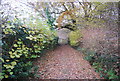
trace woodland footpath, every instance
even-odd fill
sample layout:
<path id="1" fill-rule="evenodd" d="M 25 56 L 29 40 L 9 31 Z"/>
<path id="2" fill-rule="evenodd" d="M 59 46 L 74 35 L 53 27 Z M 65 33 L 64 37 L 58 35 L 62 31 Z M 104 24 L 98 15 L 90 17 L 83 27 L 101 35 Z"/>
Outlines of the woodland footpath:
<path id="1" fill-rule="evenodd" d="M 118 50 L 118 40 L 119 34 L 118 36 L 119 29 L 118 31 L 119 15 L 119 8 L 120 2 L 88 2 L 84 0 L 80 1 L 76 0 L 72 2 L 57 2 L 43 2 L 36 0 L 37 1 L 23 0 L 2 0 L 0 3 L 0 67 L 0 79 L 3 81 L 25 81 L 29 80 L 33 81 L 37 80 L 42 81 L 39 79 L 101 79 L 105 79 L 109 80 L 116 81 L 120 79 L 119 71 L 120 63 L 119 64 L 120 58 Z"/>

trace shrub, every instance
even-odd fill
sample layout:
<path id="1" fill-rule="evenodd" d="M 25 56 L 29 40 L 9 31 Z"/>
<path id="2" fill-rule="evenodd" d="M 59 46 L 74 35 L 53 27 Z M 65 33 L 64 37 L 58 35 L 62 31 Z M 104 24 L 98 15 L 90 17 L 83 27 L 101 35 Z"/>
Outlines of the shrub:
<path id="1" fill-rule="evenodd" d="M 78 46 L 80 43 L 80 39 L 81 41 L 82 35 L 81 30 L 74 30 L 76 31 L 71 31 L 69 37 L 70 45 L 73 46 Z"/>
<path id="2" fill-rule="evenodd" d="M 45 32 L 49 31 L 48 33 L 44 33 L 45 31 L 44 29 L 44 31 L 41 29 L 32 29 L 25 27 L 24 27 L 17 23 L 10 23 L 5 26 L 4 24 L 3 27 L 3 32 L 2 32 L 4 36 L 2 39 L 2 44 L 3 42 L 2 49 L 2 56 L 3 64 L 1 76 L 0 78 L 8 78 L 19 79 L 23 78 L 23 79 L 31 77 L 34 77 L 35 75 L 36 69 L 37 71 L 37 66 L 33 66 L 33 60 L 36 58 L 40 57 L 43 51 L 50 48 L 55 46 L 57 44 L 55 36 L 53 33 L 50 33 L 51 30 L 45 30 L 47 31 Z"/>

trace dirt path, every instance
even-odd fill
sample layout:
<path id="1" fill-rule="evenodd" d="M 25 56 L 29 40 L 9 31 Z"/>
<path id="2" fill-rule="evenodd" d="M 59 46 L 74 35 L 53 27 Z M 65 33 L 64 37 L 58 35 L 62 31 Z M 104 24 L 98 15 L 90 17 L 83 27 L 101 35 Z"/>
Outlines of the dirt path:
<path id="1" fill-rule="evenodd" d="M 100 78 L 98 72 L 97 74 L 87 61 L 83 59 L 82 53 L 79 52 L 72 48 L 68 45 L 63 45 L 58 47 L 54 50 L 49 52 L 44 56 L 40 59 L 38 60 L 36 64 L 40 66 L 39 67 L 38 74 L 41 76 L 40 79 L 93 79 L 97 78 L 98 79 Z"/>

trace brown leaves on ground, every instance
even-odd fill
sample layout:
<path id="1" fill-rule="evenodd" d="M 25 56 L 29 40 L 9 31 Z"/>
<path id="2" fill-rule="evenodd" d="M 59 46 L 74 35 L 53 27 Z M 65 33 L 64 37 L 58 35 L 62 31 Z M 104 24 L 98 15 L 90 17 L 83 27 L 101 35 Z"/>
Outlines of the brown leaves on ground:
<path id="1" fill-rule="evenodd" d="M 82 41 L 82 45 L 80 47 L 88 49 L 96 52 L 100 54 L 114 54 L 118 53 L 118 31 L 117 33 L 114 29 L 114 31 L 109 29 L 110 28 L 94 28 L 90 27 L 92 28 L 83 29 L 81 32 L 83 35 L 83 37 L 81 41 Z"/>
<path id="2" fill-rule="evenodd" d="M 100 79 L 99 74 L 95 72 L 93 68 L 91 66 L 88 61 L 84 60 L 83 57 L 82 53 L 79 52 L 67 45 L 62 45 L 58 47 L 55 50 L 51 51 L 50 51 L 46 54 L 40 59 L 38 59 L 36 63 L 34 64 L 39 65 L 38 74 L 39 75 L 41 76 L 38 78 L 43 79 L 97 79 L 95 78 Z"/>

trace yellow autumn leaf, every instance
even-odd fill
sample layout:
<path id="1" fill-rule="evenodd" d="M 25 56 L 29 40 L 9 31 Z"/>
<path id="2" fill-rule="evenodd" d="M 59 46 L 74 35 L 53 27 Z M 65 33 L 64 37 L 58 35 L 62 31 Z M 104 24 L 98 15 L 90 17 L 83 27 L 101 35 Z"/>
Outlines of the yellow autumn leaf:
<path id="1" fill-rule="evenodd" d="M 11 58 L 15 58 L 15 56 L 11 55 L 10 56 Z"/>
<path id="2" fill-rule="evenodd" d="M 5 67 L 8 65 L 3 65 Z"/>
<path id="3" fill-rule="evenodd" d="M 18 54 L 14 55 L 18 58 L 20 58 L 20 55 L 16 55 Z"/>
<path id="4" fill-rule="evenodd" d="M 5 75 L 5 78 L 8 78 L 8 75 Z"/>
<path id="5" fill-rule="evenodd" d="M 9 68 L 13 69 L 14 67 L 15 66 L 10 66 Z"/>
<path id="6" fill-rule="evenodd" d="M 11 60 L 6 60 L 6 62 L 9 62 Z"/>
<path id="7" fill-rule="evenodd" d="M 19 45 L 15 44 L 14 43 L 14 47 L 17 47 Z"/>
<path id="8" fill-rule="evenodd" d="M 9 54 L 12 54 L 12 51 L 10 51 Z"/>
<path id="9" fill-rule="evenodd" d="M 13 65 L 15 65 L 18 64 L 14 61 L 10 63 Z"/>
<path id="10" fill-rule="evenodd" d="M 10 65 L 6 65 L 6 69 L 10 68 L 11 66 Z"/>

